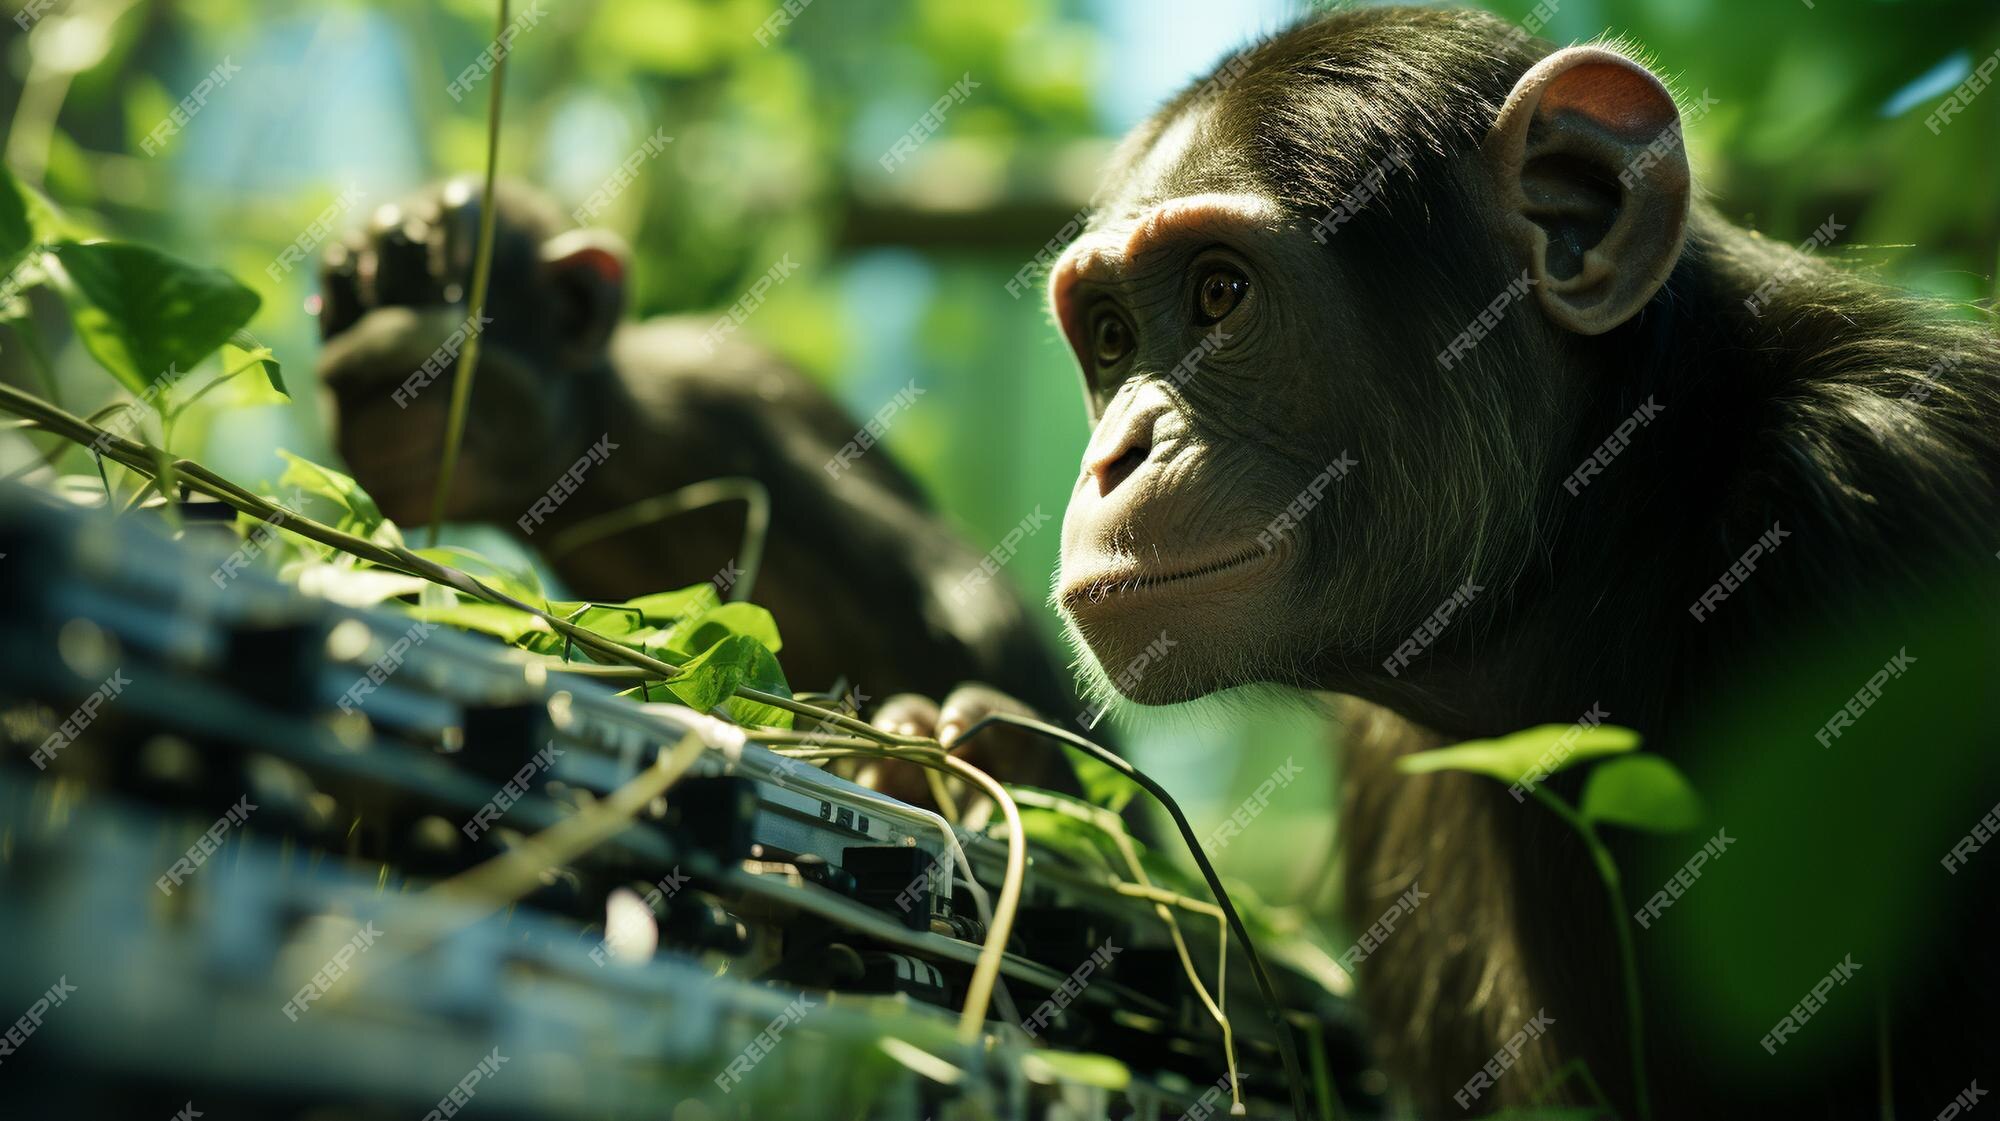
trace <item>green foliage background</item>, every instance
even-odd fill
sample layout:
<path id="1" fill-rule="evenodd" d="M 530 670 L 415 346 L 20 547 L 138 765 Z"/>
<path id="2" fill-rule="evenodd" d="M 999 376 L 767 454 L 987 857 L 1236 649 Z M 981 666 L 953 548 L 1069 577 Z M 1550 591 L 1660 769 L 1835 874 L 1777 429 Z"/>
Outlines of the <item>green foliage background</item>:
<path id="1" fill-rule="evenodd" d="M 574 207 L 656 129 L 676 139 L 599 220 L 634 242 L 639 315 L 722 308 L 784 254 L 805 267 L 750 320 L 749 331 L 829 383 L 856 412 L 871 412 L 912 377 L 929 391 L 886 440 L 976 543 L 996 540 L 1036 506 L 1061 508 L 1085 432 L 1073 370 L 1034 294 L 1011 296 L 1004 284 L 1083 205 L 1109 144 L 1151 104 L 1244 39 L 1282 24 L 1294 7 L 1278 0 L 1233 5 L 1184 0 L 815 0 L 760 44 L 775 0 L 543 0 L 511 60 L 501 171 L 543 185 Z M 266 267 L 350 184 L 367 194 L 339 228 L 424 181 L 482 165 L 484 85 L 454 102 L 446 84 L 487 43 L 491 9 L 484 1 L 56 0 L 26 33 L 0 19 L 0 118 L 8 167 L 93 226 L 235 274 L 263 297 L 250 330 L 285 362 L 294 400 L 192 415 L 175 445 L 238 478 L 276 479 L 281 446 L 331 461 L 312 385 L 311 269 L 268 275 Z M 1725 212 L 1782 239 L 1802 239 L 1830 213 L 1850 228 L 1833 251 L 1892 280 L 1966 300 L 1991 300 L 2000 241 L 2000 95 L 1988 94 L 1936 135 L 1923 121 L 1969 68 L 2000 49 L 2000 9 L 1989 0 L 1934 2 L 1655 0 L 1511 0 L 1491 5 L 1509 18 L 1537 17 L 1558 43 L 1617 33 L 1642 46 L 1681 94 L 1714 97 L 1715 109 L 1688 132 L 1699 181 Z M 1311 713 L 1221 710 L 1172 716 L 1138 738 L 1143 762 L 1186 798 L 1198 826 L 1216 822 L 1290 754 L 1310 762 L 1258 824 L 1258 843 L 1224 852 L 1220 864 L 1279 898 L 1309 893 L 1331 825 L 1323 811 L 1335 778 Z M 909 164 L 886 174 L 876 158 L 962 74 L 981 84 Z M 116 392 L 74 337 L 49 334 L 67 406 L 84 413 Z M 154 156 L 143 141 L 185 92 L 225 59 L 242 69 Z M 1057 541 L 1044 532 L 1006 570 L 1033 601 L 1043 599 Z M 32 386 L 11 339 L 0 339 L 0 378 Z M 255 379 L 238 379 L 217 403 L 256 391 Z M 15 442 L 0 446 L 0 470 L 25 458 Z"/>

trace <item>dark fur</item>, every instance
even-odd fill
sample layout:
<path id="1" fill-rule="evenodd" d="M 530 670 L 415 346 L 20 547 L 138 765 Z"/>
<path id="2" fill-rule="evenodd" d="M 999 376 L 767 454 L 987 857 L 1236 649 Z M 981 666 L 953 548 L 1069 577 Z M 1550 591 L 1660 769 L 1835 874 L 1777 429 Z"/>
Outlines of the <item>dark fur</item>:
<path id="1" fill-rule="evenodd" d="M 1399 776 L 1393 759 L 1413 749 L 1577 718 L 1596 702 L 1703 781 L 1725 762 L 1715 744 L 1687 740 L 1713 701 L 1867 605 L 1885 656 L 1913 638 L 1924 603 L 1950 593 L 1991 612 L 1993 551 L 2000 546 L 2000 349 L 1989 323 L 1938 302 L 1894 292 L 1842 267 L 1838 244 L 1812 256 L 1736 227 L 1698 200 L 1678 267 L 1642 314 L 1596 339 L 1553 331 L 1524 304 L 1455 371 L 1441 373 L 1431 355 L 1517 272 L 1497 249 L 1478 147 L 1516 79 L 1552 48 L 1483 13 L 1383 7 L 1310 18 L 1222 65 L 1127 143 L 1141 152 L 1179 112 L 1220 99 L 1213 152 L 1188 186 L 1250 180 L 1308 224 L 1327 211 L 1395 144 L 1408 149 L 1413 166 L 1327 246 L 1344 270 L 1376 280 L 1350 293 L 1384 335 L 1365 342 L 1400 379 L 1381 389 L 1385 427 L 1440 432 L 1423 450 L 1445 449 L 1425 504 L 1368 513 L 1403 525 L 1397 540 L 1423 540 L 1422 523 L 1469 526 L 1474 555 L 1448 530 L 1434 555 L 1357 556 L 1370 542 L 1341 539 L 1326 605 L 1329 648 L 1307 677 L 1355 694 L 1343 822 L 1348 911 L 1359 928 L 1414 882 L 1435 896 L 1362 967 L 1361 985 L 1387 1063 L 1424 1113 L 1461 1115 L 1450 1095 L 1541 1006 L 1559 1025 L 1476 1109 L 1526 1102 L 1566 1060 L 1580 1057 L 1627 1117 L 1632 1110 L 1611 935 L 1596 878 L 1567 831 L 1485 778 Z M 1698 1026 L 1664 1018 L 1673 991 L 1702 979 L 1649 972 L 1655 1115 L 1868 1113 L 1877 1091 L 1873 1050 L 1853 1046 L 1811 1084 L 1714 1073 Z M 1874 975 L 1891 986 L 1902 1113 L 1930 1117 L 1975 1075 L 1992 1042 L 1993 965 L 1942 987 L 1954 1003 L 1930 1003 L 1935 960 L 1973 935 L 1941 917 L 1935 945 Z M 1468 574 L 1489 589 L 1410 673 L 1391 681 L 1371 664 Z M 1704 624 L 1686 608 L 1775 520 L 1794 535 Z M 1561 480 L 1649 396 L 1666 410 L 1578 497 Z M 1779 270 L 1793 277 L 1759 317 L 1742 300 Z M 1974 1012 L 1987 1022 L 1976 1033 L 1940 1029 Z M 1828 711 L 1857 683 L 1826 681 Z M 1365 470 L 1340 501 L 1364 503 Z M 1922 373 L 1945 356 L 1954 363 L 1930 385 Z M 1324 519 L 1344 534 L 1352 505 Z M 1939 744 L 1935 750 L 1973 756 L 1974 744 Z M 1566 390 L 1553 371 L 1582 371 Z M 1571 1081 L 1556 1100 L 1586 1097 Z"/>
<path id="2" fill-rule="evenodd" d="M 700 337 L 714 320 L 692 316 L 617 325 L 608 343 L 578 350 L 572 339 L 593 315 L 617 316 L 616 298 L 592 286 L 587 269 L 554 280 L 537 258 L 540 245 L 568 225 L 544 196 L 520 184 L 501 183 L 487 330 L 450 517 L 509 527 L 601 433 L 619 446 L 526 542 L 539 547 L 582 521 L 709 478 L 749 475 L 769 488 L 772 522 L 752 600 L 773 610 L 787 642 L 781 658 L 796 687 L 824 689 L 843 677 L 875 702 L 900 690 L 941 696 L 962 680 L 986 680 L 1050 712 L 1068 712 L 1078 704 L 1005 572 L 960 598 L 953 591 L 980 561 L 883 446 L 876 445 L 832 478 L 824 466 L 862 427 L 805 374 L 735 335 L 708 354 Z M 447 282 L 468 275 L 478 202 L 440 210 L 436 185 L 401 204 L 427 228 L 450 223 L 445 252 L 399 249 L 378 230 L 330 253 L 322 327 L 331 342 L 320 372 L 332 391 L 341 449 L 359 480 L 394 518 L 413 524 L 426 518 L 437 454 L 420 443 L 441 430 L 449 378 L 425 388 L 408 411 L 381 406 L 441 337 L 428 335 L 388 342 L 390 333 L 412 331 L 398 309 L 443 307 Z M 744 520 L 743 504 L 731 502 L 634 529 L 555 559 L 557 572 L 576 595 L 611 601 L 710 580 L 738 555 Z M 381 255 L 373 280 L 357 279 L 356 254 Z M 379 353 L 352 348 L 369 331 L 385 339 Z"/>

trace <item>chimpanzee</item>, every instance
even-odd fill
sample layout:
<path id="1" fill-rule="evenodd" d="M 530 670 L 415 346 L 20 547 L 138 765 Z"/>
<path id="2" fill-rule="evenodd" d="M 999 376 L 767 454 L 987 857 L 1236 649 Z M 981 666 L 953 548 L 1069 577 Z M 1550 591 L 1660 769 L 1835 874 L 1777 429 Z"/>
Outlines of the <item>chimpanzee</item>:
<path id="1" fill-rule="evenodd" d="M 498 184 L 494 258 L 485 323 L 471 323 L 466 303 L 480 210 L 477 183 L 461 179 L 437 184 L 382 210 L 323 256 L 320 379 L 331 396 L 338 448 L 358 480 L 392 519 L 418 525 L 428 517 L 457 353 L 471 331 L 480 333 L 478 371 L 447 518 L 497 523 L 540 547 L 590 519 L 713 477 L 750 476 L 768 488 L 772 521 L 752 597 L 780 620 L 787 674 L 800 687 L 824 688 L 843 677 L 865 696 L 944 687 L 972 677 L 1056 711 L 1079 705 L 1006 578 L 994 576 L 933 509 L 908 474 L 805 375 L 736 335 L 719 336 L 691 317 L 621 324 L 628 253 L 605 231 L 568 229 L 548 198 L 518 183 Z M 611 600 L 712 580 L 726 592 L 740 572 L 744 507 L 732 502 L 654 521 L 551 558 L 557 572 L 578 596 Z"/>
<path id="2" fill-rule="evenodd" d="M 1346 696 L 1342 851 L 1347 907 L 1358 930 L 1411 899 L 1394 930 L 1357 961 L 1359 985 L 1387 1066 L 1420 1114 L 1458 1116 L 1546 1100 L 1673 1116 L 1875 1115 L 1934 1116 L 1979 1077 L 1996 1078 L 1995 962 L 1989 948 L 1996 854 L 1976 851 L 2000 793 L 2000 753 L 1972 699 L 1992 695 L 2000 535 L 2000 350 L 1990 320 L 1854 276 L 1821 238 L 1806 252 L 1734 227 L 1693 185 L 1674 97 L 1646 67 L 1615 46 L 1552 47 L 1487 14 L 1426 7 L 1353 7 L 1311 16 L 1222 62 L 1123 141 L 1088 229 L 1055 266 L 1049 293 L 1095 420 L 1066 515 L 1054 596 L 1097 690 L 1153 706 L 1262 682 Z M 1637 911 L 1661 917 L 1636 934 L 1650 1091 L 1639 1101 L 1607 888 L 1576 831 L 1543 804 L 1482 775 L 1402 773 L 1399 758 L 1444 743 L 1601 719 L 1636 729 L 1717 808 L 1791 814 L 1786 830 L 1753 815 L 1706 823 L 1715 835 L 1654 837 L 1603 827 Z M 1722 854 L 1693 885 L 1653 893 L 1713 840 Z M 1882 933 L 1917 899 L 1930 901 L 1903 942 Z M 1546 780 L 1574 804 L 1587 768 Z M 962 723 L 985 711 L 977 697 L 946 702 Z M 1759 924 L 1801 933 L 1799 946 L 1771 945 Z M 1142 659 L 1163 634 L 1176 643 L 1168 657 Z"/>

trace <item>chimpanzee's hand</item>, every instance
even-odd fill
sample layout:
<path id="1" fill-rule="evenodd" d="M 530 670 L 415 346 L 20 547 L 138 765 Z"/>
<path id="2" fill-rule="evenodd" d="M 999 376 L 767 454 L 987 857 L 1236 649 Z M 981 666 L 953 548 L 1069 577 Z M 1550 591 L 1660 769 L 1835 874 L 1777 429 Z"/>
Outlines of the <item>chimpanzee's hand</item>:
<path id="1" fill-rule="evenodd" d="M 914 694 L 899 694 L 886 699 L 871 719 L 874 726 L 890 733 L 932 737 L 963 759 L 1004 783 L 1034 786 L 1066 793 L 1080 793 L 1080 786 L 1062 748 L 1053 741 L 1010 725 L 992 725 L 961 746 L 955 746 L 964 732 L 990 714 L 1005 713 L 1041 719 L 1024 704 L 988 686 L 970 682 L 955 689 L 942 703 Z M 913 763 L 885 760 L 860 772 L 862 783 L 913 804 L 929 807 L 934 804 L 923 768 Z M 950 787 L 954 797 L 965 803 L 965 786 L 954 778 Z"/>

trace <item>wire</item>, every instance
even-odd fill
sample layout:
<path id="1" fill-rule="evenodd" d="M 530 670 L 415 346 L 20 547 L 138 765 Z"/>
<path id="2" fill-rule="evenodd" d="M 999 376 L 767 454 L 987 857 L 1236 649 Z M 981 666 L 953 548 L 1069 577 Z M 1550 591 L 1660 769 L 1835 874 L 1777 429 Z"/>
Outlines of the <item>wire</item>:
<path id="1" fill-rule="evenodd" d="M 1273 985 L 1255 945 L 1179 805 L 1165 789 L 1126 760 L 1095 743 L 1059 727 L 1009 713 L 992 713 L 973 723 L 954 740 L 954 746 L 962 745 L 972 736 L 995 724 L 1011 725 L 1079 749 L 1135 782 L 1167 810 L 1224 914 L 1249 963 L 1265 1005 L 1265 1013 L 1276 1034 L 1296 1121 L 1309 1121 L 1312 1115 L 1307 1102 L 1305 1081 L 1296 1048 Z"/>
<path id="2" fill-rule="evenodd" d="M 1146 873 L 1121 818 L 1110 810 L 1086 802 L 1042 796 L 1025 790 L 1016 798 L 1030 805 L 1077 818 L 1110 837 L 1133 876 L 1132 882 L 1114 880 L 1114 889 L 1121 894 L 1149 900 L 1168 929 L 1180 963 L 1199 999 L 1217 1023 L 1221 1032 L 1234 1113 L 1242 1113 L 1240 1073 L 1232 1025 L 1226 1013 L 1227 985 L 1227 921 L 1220 907 L 1155 887 Z M 1218 965 L 1217 994 L 1211 995 L 1197 971 L 1185 939 L 1170 907 L 1179 907 L 1214 919 L 1218 924 Z"/>
<path id="3" fill-rule="evenodd" d="M 1026 844 L 1017 805 L 1005 788 L 982 770 L 953 755 L 932 740 L 893 751 L 874 744 L 826 744 L 822 741 L 799 755 L 872 754 L 904 759 L 929 767 L 943 767 L 981 789 L 1000 808 L 1009 830 L 1006 861 L 999 898 L 995 902 L 988 931 L 968 986 L 959 1029 L 961 1041 L 969 1045 L 980 1040 L 1017 912 L 1025 878 Z"/>

